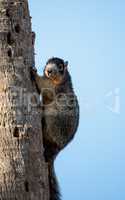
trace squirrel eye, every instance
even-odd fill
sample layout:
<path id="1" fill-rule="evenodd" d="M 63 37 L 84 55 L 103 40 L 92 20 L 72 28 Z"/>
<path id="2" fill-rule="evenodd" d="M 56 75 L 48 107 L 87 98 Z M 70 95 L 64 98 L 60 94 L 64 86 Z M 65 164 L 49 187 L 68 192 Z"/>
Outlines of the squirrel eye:
<path id="1" fill-rule="evenodd" d="M 59 65 L 58 67 L 60 71 L 63 71 L 63 65 Z"/>

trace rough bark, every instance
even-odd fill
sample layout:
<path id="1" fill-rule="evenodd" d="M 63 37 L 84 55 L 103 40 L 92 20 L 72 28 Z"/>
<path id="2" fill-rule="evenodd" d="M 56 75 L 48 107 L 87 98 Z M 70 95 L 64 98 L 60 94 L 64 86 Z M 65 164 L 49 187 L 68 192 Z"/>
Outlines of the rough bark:
<path id="1" fill-rule="evenodd" d="M 0 200 L 47 200 L 49 199 L 47 166 L 44 160 L 43 151 L 44 153 L 41 126 L 41 115 L 38 104 L 39 100 L 35 87 L 32 83 L 30 76 L 30 67 L 34 66 L 34 43 L 32 35 L 33 35 L 31 28 L 31 19 L 29 13 L 28 4 L 27 0 L 0 0 Z"/>

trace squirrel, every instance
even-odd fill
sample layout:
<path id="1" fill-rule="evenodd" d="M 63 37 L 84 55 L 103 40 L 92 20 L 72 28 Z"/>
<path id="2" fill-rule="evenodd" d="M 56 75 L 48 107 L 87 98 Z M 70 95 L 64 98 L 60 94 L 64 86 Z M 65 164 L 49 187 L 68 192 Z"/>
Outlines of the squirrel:
<path id="1" fill-rule="evenodd" d="M 50 194 L 50 200 L 60 200 L 60 196 L 59 188 L 54 170 L 54 162 L 58 154 L 73 138 L 77 130 L 79 122 L 79 106 L 77 98 L 74 92 L 72 84 L 71 77 L 68 71 L 68 62 L 60 58 L 53 57 L 48 60 L 45 66 L 44 71 L 44 76 L 38 76 L 37 71 L 32 68 L 31 72 L 31 76 L 32 76 L 37 88 L 42 96 L 42 122 L 43 140 L 45 161 L 48 163 L 49 178 Z"/>

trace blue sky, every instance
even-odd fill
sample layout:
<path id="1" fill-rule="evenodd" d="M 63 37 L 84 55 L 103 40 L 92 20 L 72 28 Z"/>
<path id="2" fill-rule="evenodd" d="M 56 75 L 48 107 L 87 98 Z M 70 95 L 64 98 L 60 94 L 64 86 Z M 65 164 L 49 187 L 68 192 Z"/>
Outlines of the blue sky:
<path id="1" fill-rule="evenodd" d="M 79 129 L 74 140 L 59 156 L 56 162 L 56 171 L 62 192 L 63 200 L 106 200 L 124 200 L 125 198 L 125 141 L 124 105 L 125 91 L 125 54 L 125 1 L 121 0 L 90 0 L 86 1 L 82 0 L 73 1 L 69 0 L 38 1 L 29 0 L 32 18 L 33 29 L 36 33 L 36 66 L 41 74 L 46 61 L 49 57 L 56 56 L 61 57 L 69 61 L 69 70 L 72 76 L 74 87 L 79 98 L 81 114 Z"/>

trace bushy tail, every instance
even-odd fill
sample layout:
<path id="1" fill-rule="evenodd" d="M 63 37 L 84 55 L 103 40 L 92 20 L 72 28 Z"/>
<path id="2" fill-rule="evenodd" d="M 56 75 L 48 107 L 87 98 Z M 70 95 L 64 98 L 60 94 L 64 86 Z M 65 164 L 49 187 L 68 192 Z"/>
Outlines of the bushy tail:
<path id="1" fill-rule="evenodd" d="M 50 194 L 50 200 L 61 200 L 60 196 L 61 197 L 59 190 L 59 187 L 55 172 L 54 168 L 54 164 L 52 160 L 51 162 L 48 163 L 49 171 L 49 180 Z"/>

